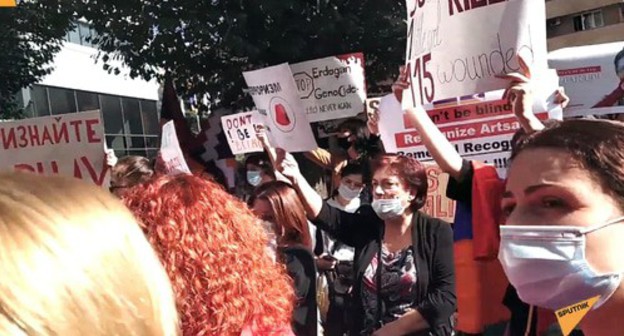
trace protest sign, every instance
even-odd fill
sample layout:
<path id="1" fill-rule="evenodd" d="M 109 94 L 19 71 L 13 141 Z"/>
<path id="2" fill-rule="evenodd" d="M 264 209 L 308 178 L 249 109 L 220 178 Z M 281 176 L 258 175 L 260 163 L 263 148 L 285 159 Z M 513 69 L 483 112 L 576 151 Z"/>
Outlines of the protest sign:
<path id="1" fill-rule="evenodd" d="M 169 121 L 163 125 L 162 132 L 162 139 L 160 153 L 160 159 L 162 159 L 164 173 L 168 175 L 191 174 L 191 172 L 187 164 L 179 144 L 178 138 L 176 133 L 174 121 Z"/>
<path id="2" fill-rule="evenodd" d="M 567 48 L 552 52 L 548 55 L 549 65 L 557 70 L 560 78 L 560 85 L 564 87 L 567 95 L 572 99 L 564 112 L 565 117 L 592 115 L 599 115 L 624 112 L 624 42 Z"/>
<path id="3" fill-rule="evenodd" d="M 260 123 L 257 111 L 252 111 L 250 112 L 245 112 L 232 115 L 223 116 L 221 119 L 223 129 L 226 135 L 227 140 L 233 155 L 250 153 L 263 151 L 262 143 L 256 138 L 256 128 Z"/>
<path id="4" fill-rule="evenodd" d="M 470 96 L 451 102 L 438 103 L 426 106 L 428 115 L 446 137 L 455 147 L 458 153 L 463 157 L 470 160 L 477 160 L 494 165 L 498 170 L 499 174 L 503 176 L 509 163 L 508 159 L 511 148 L 511 137 L 521 126 L 513 114 L 511 105 L 506 100 L 502 99 L 502 90 L 476 96 Z M 414 128 L 394 94 L 389 94 L 381 99 L 379 106 L 380 114 L 379 124 L 382 141 L 387 152 L 393 152 L 412 157 L 424 162 L 433 160 L 423 143 L 419 134 Z M 549 96 L 536 94 L 533 110 L 543 112 L 537 114 L 538 118 L 543 119 L 553 118 L 561 120 L 561 108 L 553 104 L 554 94 L 558 84 L 556 75 L 551 71 L 548 76 L 536 81 L 536 92 L 553 93 Z"/>
<path id="5" fill-rule="evenodd" d="M 449 223 L 453 223 L 455 215 L 455 202 L 446 196 L 446 191 L 449 179 L 449 175 L 442 172 L 442 170 L 435 164 L 428 163 L 430 164 L 425 164 L 427 173 L 428 185 L 427 199 L 422 211 L 430 216 L 441 219 Z"/>
<path id="6" fill-rule="evenodd" d="M 364 64 L 364 57 L 362 53 L 348 54 L 324 58 L 290 65 L 300 97 L 309 121 L 315 122 L 350 117 L 354 116 L 364 111 L 364 102 L 366 98 L 366 92 Z"/>
<path id="7" fill-rule="evenodd" d="M 249 92 L 253 99 L 263 122 L 267 127 L 267 134 L 273 146 L 282 148 L 290 152 L 300 152 L 307 151 L 317 148 L 310 124 L 307 118 L 297 91 L 290 67 L 285 63 L 280 65 L 243 73 Z"/>
<path id="8" fill-rule="evenodd" d="M 0 159 L 2 170 L 21 170 L 46 175 L 61 175 L 74 177 L 101 186 L 106 186 L 108 182 L 108 167 L 105 162 L 104 143 L 104 131 L 99 111 L 92 111 L 0 123 Z"/>
<path id="9" fill-rule="evenodd" d="M 406 58 L 411 88 L 405 91 L 402 100 L 404 108 L 427 104 L 438 100 L 503 89 L 508 83 L 494 76 L 518 71 L 520 67 L 515 54 L 523 55 L 533 70 L 535 75 L 547 68 L 546 58 L 547 54 L 545 16 L 545 1 L 527 0 L 427 0 L 407 0 L 408 21 Z"/>

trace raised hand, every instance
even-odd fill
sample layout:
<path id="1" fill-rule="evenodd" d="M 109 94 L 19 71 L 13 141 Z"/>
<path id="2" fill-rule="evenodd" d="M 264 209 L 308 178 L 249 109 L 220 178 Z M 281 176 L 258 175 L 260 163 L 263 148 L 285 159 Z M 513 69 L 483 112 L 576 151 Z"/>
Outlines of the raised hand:
<path id="1" fill-rule="evenodd" d="M 395 96 L 400 103 L 402 100 L 403 92 L 404 90 L 409 88 L 408 76 L 407 69 L 404 65 L 399 68 L 399 75 L 397 79 L 392 86 L 392 90 Z"/>
<path id="2" fill-rule="evenodd" d="M 503 96 L 504 99 L 508 99 L 512 107 L 514 114 L 519 118 L 525 118 L 533 115 L 532 107 L 533 103 L 533 88 L 531 84 L 531 72 L 529 67 L 523 57 L 518 56 L 518 62 L 520 66 L 519 72 L 498 76 L 497 77 L 509 80 L 510 83 Z"/>
<path id="3" fill-rule="evenodd" d="M 281 148 L 276 148 L 276 157 L 274 163 L 274 169 L 279 172 L 285 177 L 293 184 L 296 184 L 301 176 L 301 173 L 297 162 L 292 155 Z"/>

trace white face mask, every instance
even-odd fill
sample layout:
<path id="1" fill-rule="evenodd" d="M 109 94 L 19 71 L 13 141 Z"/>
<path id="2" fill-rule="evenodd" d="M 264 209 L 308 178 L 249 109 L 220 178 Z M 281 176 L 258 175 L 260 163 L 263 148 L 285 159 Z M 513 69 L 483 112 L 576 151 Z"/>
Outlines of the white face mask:
<path id="1" fill-rule="evenodd" d="M 526 303 L 553 310 L 557 310 L 597 296 L 601 297 L 593 308 L 598 308 L 608 300 L 620 284 L 622 277 L 622 273 L 597 274 L 588 263 L 585 253 L 586 245 L 586 235 L 595 231 L 624 221 L 624 216 L 591 228 L 586 228 L 566 226 L 500 226 L 501 240 L 499 259 L 510 282 L 516 289 L 521 300 Z"/>
<path id="2" fill-rule="evenodd" d="M 404 213 L 405 209 L 403 205 L 401 199 L 379 199 L 373 200 L 371 205 L 376 214 L 383 220 L 391 219 L 399 217 Z"/>
<path id="3" fill-rule="evenodd" d="M 349 201 L 350 201 L 356 198 L 360 195 L 361 191 L 361 189 L 352 189 L 343 184 L 342 183 L 338 189 L 338 192 L 341 197 Z"/>
<path id="4" fill-rule="evenodd" d="M 246 177 L 249 184 L 255 187 L 259 186 L 260 185 L 262 181 L 262 177 L 260 171 L 247 171 Z"/>

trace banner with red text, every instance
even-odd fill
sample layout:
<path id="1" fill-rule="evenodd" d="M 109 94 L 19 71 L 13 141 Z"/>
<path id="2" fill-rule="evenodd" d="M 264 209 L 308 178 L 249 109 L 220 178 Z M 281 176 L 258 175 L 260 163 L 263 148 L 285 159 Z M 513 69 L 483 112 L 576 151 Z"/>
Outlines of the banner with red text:
<path id="1" fill-rule="evenodd" d="M 477 160 L 494 165 L 503 177 L 508 165 L 508 159 L 511 149 L 511 137 L 521 127 L 513 113 L 511 106 L 507 100 L 502 99 L 502 90 L 488 93 L 439 102 L 435 104 L 426 106 L 428 115 L 446 137 L 455 147 L 458 153 L 463 157 L 469 160 Z M 413 157 L 423 162 L 432 161 L 432 157 L 424 145 L 419 134 L 414 128 L 394 94 L 389 94 L 381 99 L 379 106 L 380 116 L 379 124 L 382 141 L 387 152 L 393 152 Z M 543 111 L 536 116 L 541 119 L 561 119 L 561 108 L 552 103 L 557 85 L 557 78 L 553 71 L 548 71 L 550 75 L 539 81 L 536 91 L 546 93 L 551 92 L 551 96 L 541 96 L 536 94 L 533 111 Z"/>
<path id="2" fill-rule="evenodd" d="M 302 103 L 309 121 L 314 122 L 352 117 L 364 111 L 364 102 L 366 98 L 366 89 L 364 63 L 364 56 L 361 52 L 323 58 L 290 65 Z"/>
<path id="3" fill-rule="evenodd" d="M 172 120 L 163 125 L 162 132 L 162 136 L 160 152 L 160 159 L 162 159 L 164 173 L 173 176 L 180 174 L 191 174 L 191 170 L 189 168 L 182 152 L 176 132 L 174 121 Z"/>
<path id="4" fill-rule="evenodd" d="M 545 2 L 538 0 L 406 0 L 408 21 L 406 60 L 411 86 L 410 90 L 405 90 L 402 102 L 404 107 L 410 107 L 427 104 L 438 100 L 492 91 L 505 88 L 507 82 L 494 76 L 518 71 L 520 67 L 515 54 L 523 55 L 531 67 L 534 75 L 547 69 L 547 59 Z"/>
<path id="5" fill-rule="evenodd" d="M 264 150 L 262 144 L 256 137 L 256 126 L 262 124 L 259 120 L 259 116 L 257 111 L 249 111 L 221 117 L 222 125 L 231 150 L 234 155 L 257 152 L 261 152 Z"/>
<path id="6" fill-rule="evenodd" d="M 616 113 L 624 113 L 624 41 L 606 44 L 566 48 L 551 52 L 548 56 L 550 67 L 557 69 L 560 80 L 560 85 L 564 87 L 567 95 L 572 99 L 564 112 L 565 117 L 592 115 L 600 115 Z"/>
<path id="7" fill-rule="evenodd" d="M 104 130 L 99 111 L 75 113 L 0 123 L 0 164 L 3 170 L 22 170 L 44 175 L 60 175 L 74 177 L 101 186 L 107 186 L 109 179 L 109 169 L 105 162 L 104 143 Z"/>
<path id="8" fill-rule="evenodd" d="M 453 224 L 455 215 L 455 202 L 446 196 L 446 191 L 449 179 L 449 175 L 445 173 L 435 164 L 428 163 L 430 164 L 426 164 L 428 184 L 427 200 L 422 211 L 431 216 L 445 221 Z"/>

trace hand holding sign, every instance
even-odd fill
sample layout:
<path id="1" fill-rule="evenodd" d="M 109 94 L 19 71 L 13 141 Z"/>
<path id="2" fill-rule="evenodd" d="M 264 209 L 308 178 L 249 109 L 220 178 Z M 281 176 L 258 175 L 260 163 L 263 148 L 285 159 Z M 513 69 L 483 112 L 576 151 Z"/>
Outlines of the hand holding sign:
<path id="1" fill-rule="evenodd" d="M 533 102 L 533 89 L 531 81 L 531 71 L 525 60 L 522 56 L 517 56 L 520 67 L 520 71 L 496 77 L 500 78 L 510 80 L 510 84 L 503 95 L 503 99 L 508 99 L 511 105 L 515 115 L 519 118 L 526 118 L 533 114 L 532 108 Z"/>

